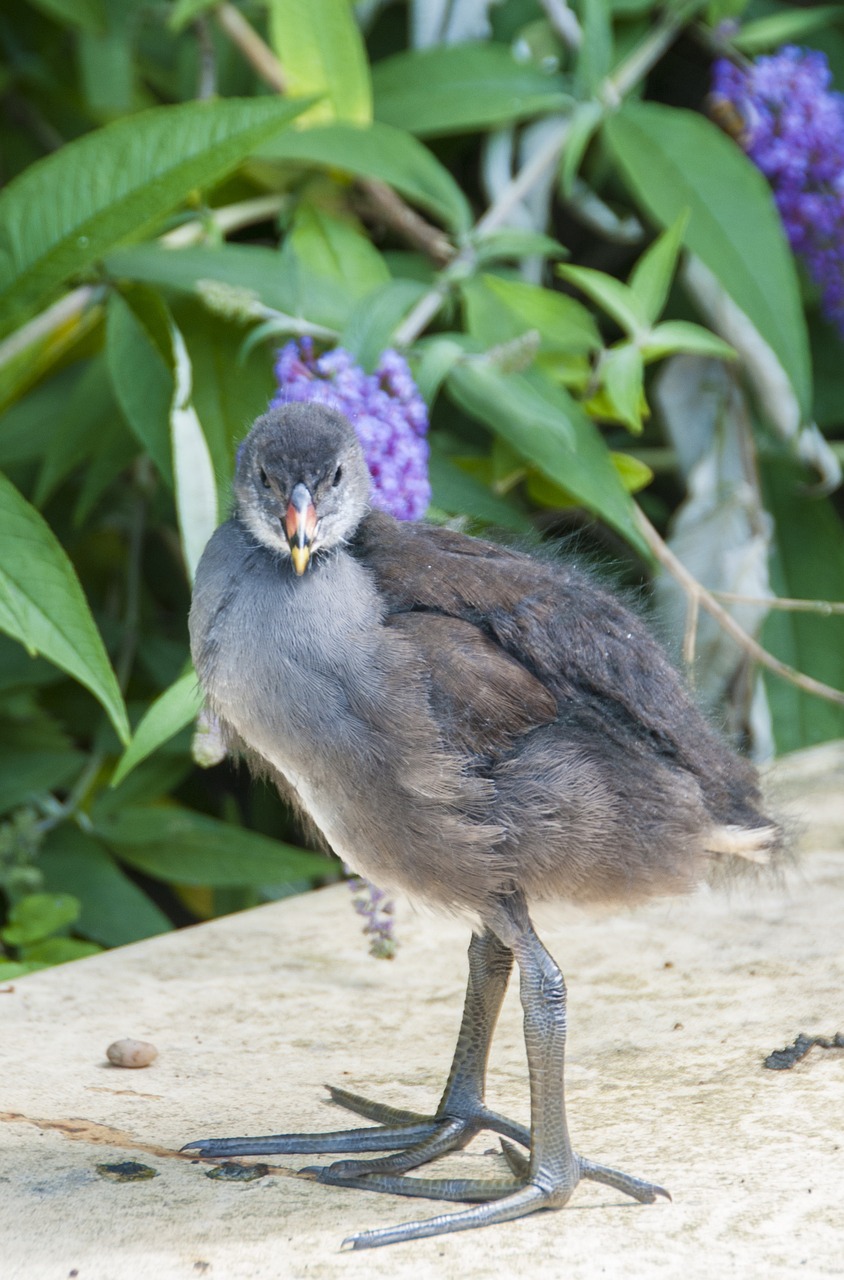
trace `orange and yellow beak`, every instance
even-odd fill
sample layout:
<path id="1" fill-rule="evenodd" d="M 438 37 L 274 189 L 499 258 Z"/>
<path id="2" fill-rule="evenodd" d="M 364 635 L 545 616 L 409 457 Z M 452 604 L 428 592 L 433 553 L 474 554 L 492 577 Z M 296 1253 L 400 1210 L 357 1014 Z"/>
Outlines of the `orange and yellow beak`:
<path id="1" fill-rule="evenodd" d="M 284 521 L 284 527 L 290 548 L 292 562 L 296 573 L 300 576 L 304 573 L 310 560 L 311 546 L 317 526 L 317 516 L 311 493 L 304 484 L 299 483 L 293 487 Z"/>

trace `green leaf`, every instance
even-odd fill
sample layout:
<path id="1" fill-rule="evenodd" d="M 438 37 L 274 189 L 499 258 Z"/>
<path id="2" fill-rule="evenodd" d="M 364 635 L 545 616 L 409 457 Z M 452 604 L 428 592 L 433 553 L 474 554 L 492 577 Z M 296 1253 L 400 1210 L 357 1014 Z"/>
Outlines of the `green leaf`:
<path id="1" fill-rule="evenodd" d="M 615 320 L 618 325 L 631 337 L 638 337 L 649 327 L 644 308 L 629 286 L 602 271 L 568 264 L 561 264 L 556 267 L 557 274 L 578 288 Z"/>
<path id="2" fill-rule="evenodd" d="M 424 337 L 416 344 L 416 351 L 422 356 L 415 361 L 414 376 L 419 391 L 428 406 L 432 406 L 451 368 L 463 357 L 464 351 L 461 335 L 438 334 Z"/>
<path id="3" fill-rule="evenodd" d="M 621 422 L 637 435 L 642 429 L 642 405 L 644 374 L 644 363 L 641 351 L 634 343 L 624 343 L 606 352 L 600 366 L 603 388 L 614 414 L 614 419 Z"/>
<path id="4" fill-rule="evenodd" d="M 709 121 L 695 113 L 648 102 L 628 102 L 605 124 L 605 137 L 630 188 L 647 213 L 668 227 L 685 208 L 692 211 L 683 242 L 703 261 L 775 353 L 787 373 L 804 414 L 808 414 L 812 396 L 807 335 L 793 260 L 766 180 L 738 147 Z"/>
<path id="5" fill-rule="evenodd" d="M 106 19 L 105 5 L 104 0 L 29 0 L 32 4 L 50 17 L 84 31 L 97 32 L 104 30 Z"/>
<path id="6" fill-rule="evenodd" d="M 0 567 L 0 629 L 22 642 L 31 653 L 39 653 L 85 685 L 104 706 L 122 742 L 128 742 L 130 734 L 124 703 L 102 641 L 71 562 L 44 519 L 0 473 L 0 543 L 4 548 Z"/>
<path id="7" fill-rule="evenodd" d="M 16 403 L 5 409 L 0 420 L 0 467 L 10 468 L 20 463 L 40 462 L 49 451 L 63 410 L 76 394 L 86 367 L 84 362 L 80 361 L 55 373 L 37 385 Z"/>
<path id="8" fill-rule="evenodd" d="M 101 949 L 98 945 L 73 938 L 52 938 L 23 949 L 23 957 L 28 964 L 42 968 L 65 963 L 100 953 Z"/>
<path id="9" fill-rule="evenodd" d="M 106 268 L 117 281 L 126 279 L 145 282 L 176 291 L 193 294 L 199 294 L 198 283 L 210 280 L 241 290 L 250 290 L 264 304 L 282 312 L 296 312 L 296 287 L 289 262 L 276 250 L 258 246 L 224 244 L 217 247 L 198 246 L 181 249 L 167 248 L 154 244 L 126 248 L 111 252 L 105 259 Z"/>
<path id="10" fill-rule="evenodd" d="M 326 120 L 337 119 L 366 123 L 372 118 L 372 89 L 366 52 L 350 0 L 267 0 L 269 7 L 269 27 L 271 44 L 284 69 L 288 92 L 291 99 L 319 95 L 322 99 L 307 113 L 306 120 Z"/>
<path id="11" fill-rule="evenodd" d="M 41 508 L 67 476 L 84 462 L 97 455 L 106 441 L 122 430 L 105 359 L 100 354 L 88 362 L 81 362 L 80 377 L 61 407 L 59 420 L 44 451 L 44 460 L 33 495 L 33 504 Z"/>
<path id="12" fill-rule="evenodd" d="M 340 335 L 339 344 L 351 352 L 364 369 L 372 372 L 383 350 L 391 345 L 392 335 L 397 326 L 426 289 L 420 282 L 406 279 L 394 279 L 368 293 L 350 312 L 344 331 Z"/>
<path id="13" fill-rule="evenodd" d="M 218 6 L 220 0 L 176 0 L 168 17 L 167 24 L 173 32 L 180 32 L 197 18 Z"/>
<path id="14" fill-rule="evenodd" d="M 81 911 L 74 930 L 102 946 L 121 946 L 173 929 L 170 920 L 121 869 L 98 841 L 69 824 L 63 824 L 51 833 L 40 853 L 38 865 L 44 875 L 46 888 L 51 892 L 71 893 L 81 903 Z"/>
<path id="15" fill-rule="evenodd" d="M 119 406 L 135 437 L 149 455 L 168 487 L 174 486 L 169 434 L 169 416 L 174 384 L 170 363 L 161 345 L 162 327 L 166 335 L 166 307 L 151 290 L 135 288 L 124 297 L 115 291 L 109 299 L 106 326 L 106 354 L 113 387 Z"/>
<path id="16" fill-rule="evenodd" d="M 513 123 L 539 114 L 562 110 L 572 104 L 561 77 L 544 74 L 532 66 L 518 63 L 504 45 L 480 43 L 444 46 L 399 53 L 374 65 L 375 118 L 422 136 L 464 132 Z"/>
<path id="17" fill-rule="evenodd" d="M 128 13 L 116 11 L 114 5 L 108 5 L 107 26 L 104 31 L 80 31 L 77 42 L 80 83 L 86 107 L 91 116 L 99 121 L 132 111 L 135 101 L 135 72 L 132 43 L 127 21 Z"/>
<path id="18" fill-rule="evenodd" d="M 466 197 L 447 169 L 410 133 L 383 123 L 373 122 L 366 126 L 339 122 L 316 128 L 288 130 L 262 146 L 260 156 L 312 164 L 386 182 L 413 203 L 442 221 L 445 226 L 458 233 L 466 232 L 472 224 L 472 211 Z"/>
<path id="19" fill-rule="evenodd" d="M 146 759 L 139 763 L 117 787 L 99 790 L 88 811 L 93 822 L 104 816 L 118 813 L 122 808 L 142 806 L 162 802 L 177 789 L 194 767 L 190 754 L 191 736 L 187 726 Z"/>
<path id="20" fill-rule="evenodd" d="M 578 98 L 592 98 L 611 68 L 613 59 L 613 46 L 611 14 L 607 0 L 581 0 L 580 6 L 582 41 L 578 54 L 575 73 L 575 89 Z"/>
<path id="21" fill-rule="evenodd" d="M 593 318 L 582 304 L 565 294 L 521 281 L 505 279 L 491 274 L 485 274 L 464 284 L 462 292 L 466 305 L 468 330 L 485 346 L 490 347 L 511 340 L 533 329 L 540 334 L 542 352 L 587 354 L 602 348 L 601 338 Z"/>
<path id="22" fill-rule="evenodd" d="M 589 100 L 578 104 L 571 113 L 568 132 L 562 156 L 562 164 L 560 172 L 560 187 L 566 197 L 571 195 L 576 175 L 584 155 L 593 137 L 603 118 L 604 110 L 600 102 Z"/>
<path id="23" fill-rule="evenodd" d="M 535 256 L 559 258 L 568 256 L 568 250 L 551 237 L 535 231 L 516 228 L 498 228 L 475 239 L 475 259 L 480 264 L 499 260 L 520 259 L 527 256 Z"/>
<path id="24" fill-rule="evenodd" d="M 606 520 L 647 556 L 635 522 L 633 505 L 610 461 L 607 449 L 595 426 L 580 407 L 562 388 L 555 387 L 539 374 L 503 375 L 486 361 L 467 360 L 453 367 L 447 381 L 449 393 L 463 411 L 487 424 L 522 456 L 570 493 L 583 506 Z"/>
<path id="25" fill-rule="evenodd" d="M 730 42 L 734 48 L 750 57 L 778 48 L 784 44 L 800 42 L 813 31 L 827 27 L 844 16 L 844 5 L 815 5 L 807 9 L 790 9 L 770 14 L 745 24 L 731 38 Z"/>
<path id="26" fill-rule="evenodd" d="M 0 813 L 4 813 L 46 792 L 64 786 L 78 773 L 86 760 L 81 752 L 31 749 L 8 751 L 0 748 Z"/>
<path id="27" fill-rule="evenodd" d="M 194 188 L 215 183 L 267 138 L 284 126 L 306 106 L 266 97 L 253 100 L 213 100 L 158 107 L 122 119 L 79 138 L 30 166 L 0 191 L 0 302 L 3 333 L 14 327 L 65 282 L 129 236 L 138 237 L 166 215 Z"/>
<path id="28" fill-rule="evenodd" d="M 325 879 L 333 876 L 332 864 L 322 857 L 177 806 L 132 808 L 96 820 L 94 832 L 126 863 L 157 879 L 188 885 L 209 885 L 215 887 L 278 884 L 304 879 Z"/>
<path id="29" fill-rule="evenodd" d="M 733 361 L 737 357 L 734 348 L 707 329 L 687 321 L 676 320 L 663 322 L 655 326 L 641 347 L 646 363 L 670 354 L 682 352 Z"/>
<path id="30" fill-rule="evenodd" d="M 810 495 L 791 464 L 783 459 L 768 459 L 760 458 L 766 508 L 774 515 L 776 534 L 772 566 L 772 585 L 778 596 L 841 601 L 844 581 L 844 526 L 830 498 Z M 761 642 L 784 662 L 844 692 L 844 616 L 776 610 L 767 615 Z M 844 708 L 807 693 L 788 682 L 764 672 L 778 754 L 830 739 L 844 737 Z"/>
<path id="31" fill-rule="evenodd" d="M 459 514 L 482 520 L 495 526 L 512 529 L 523 532 L 530 527 L 530 521 L 526 513 L 511 501 L 498 495 L 479 479 L 458 465 L 442 451 L 436 448 L 436 437 L 431 437 L 432 452 L 429 465 L 429 472 L 433 495 L 432 499 L 433 505 L 450 514 Z"/>
<path id="32" fill-rule="evenodd" d="M 311 203 L 303 202 L 298 207 L 292 228 L 284 242 L 284 257 L 297 273 L 300 304 L 293 313 L 301 312 L 317 322 L 333 328 L 343 329 L 353 305 L 391 278 L 383 259 L 368 239 L 349 222 L 333 215 Z"/>
<path id="33" fill-rule="evenodd" d="M 618 473 L 624 487 L 630 493 L 636 493 L 651 483 L 654 477 L 654 473 L 648 465 L 634 455 L 621 452 L 611 451 L 610 458 L 612 463 Z"/>
<path id="34" fill-rule="evenodd" d="M 650 325 L 655 323 L 662 311 L 668 296 L 689 215 L 684 211 L 666 231 L 662 233 L 639 259 L 632 270 L 628 283 Z"/>
<path id="35" fill-rule="evenodd" d="M 80 904 L 76 898 L 67 894 L 38 893 L 28 895 L 11 907 L 8 916 L 8 923 L 0 932 L 4 944 L 15 947 L 25 946 L 39 941 L 76 920 L 80 911 Z"/>
<path id="36" fill-rule="evenodd" d="M 203 698 L 195 673 L 191 670 L 161 694 L 151 705 L 139 724 L 111 779 L 110 787 L 116 787 L 130 772 L 138 764 L 171 738 L 194 719 L 202 706 Z"/>

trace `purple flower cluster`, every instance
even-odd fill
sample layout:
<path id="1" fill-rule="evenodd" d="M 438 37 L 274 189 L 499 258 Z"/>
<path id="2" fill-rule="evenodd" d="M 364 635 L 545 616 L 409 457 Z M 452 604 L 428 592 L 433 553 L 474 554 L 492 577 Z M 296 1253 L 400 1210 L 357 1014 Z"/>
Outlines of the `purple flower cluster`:
<path id="1" fill-rule="evenodd" d="M 341 346 L 317 356 L 311 337 L 290 341 L 278 353 L 275 369 L 279 390 L 272 406 L 294 401 L 316 401 L 338 409 L 351 421 L 360 440 L 373 481 L 372 503 L 402 521 L 422 518 L 432 496 L 428 478 L 427 409 L 404 358 L 394 350 L 383 351 L 374 374 L 367 374 Z"/>
<path id="2" fill-rule="evenodd" d="M 369 954 L 376 958 L 389 959 L 394 958 L 398 945 L 393 929 L 394 903 L 385 892 L 364 879 L 356 877 L 348 882 L 353 895 L 353 904 L 356 912 L 367 921 L 362 931 L 369 939 Z"/>
<path id="3" fill-rule="evenodd" d="M 749 66 L 739 66 L 725 59 L 716 61 L 713 72 L 713 102 L 732 105 L 743 125 L 739 140 L 749 157 L 769 180 L 790 244 L 804 259 L 811 276 L 821 289 L 824 312 L 844 336 L 844 96 L 830 89 L 831 75 L 825 54 L 786 45 L 773 55 L 760 58 Z"/>

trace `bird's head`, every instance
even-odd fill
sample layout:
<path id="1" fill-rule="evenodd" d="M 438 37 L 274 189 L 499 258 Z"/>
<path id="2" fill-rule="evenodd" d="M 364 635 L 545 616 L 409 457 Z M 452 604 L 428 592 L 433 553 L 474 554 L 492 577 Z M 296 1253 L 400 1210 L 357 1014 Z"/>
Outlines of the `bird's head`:
<path id="1" fill-rule="evenodd" d="M 315 552 L 343 542 L 354 532 L 369 507 L 371 480 L 359 441 L 351 425 L 341 413 L 318 403 L 291 403 L 275 408 L 258 418 L 240 449 L 234 483 L 238 515 L 260 543 L 290 558 L 296 573 L 302 576 Z"/>

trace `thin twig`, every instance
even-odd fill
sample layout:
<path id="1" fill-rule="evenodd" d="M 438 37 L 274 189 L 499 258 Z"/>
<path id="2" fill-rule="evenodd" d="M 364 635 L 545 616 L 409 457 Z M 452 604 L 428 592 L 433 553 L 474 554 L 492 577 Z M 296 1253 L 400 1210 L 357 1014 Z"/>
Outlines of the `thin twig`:
<path id="1" fill-rule="evenodd" d="M 717 590 L 713 590 L 712 595 L 720 602 L 763 607 L 767 609 L 800 612 L 814 612 L 828 616 L 844 613 L 844 602 L 780 597 L 755 597 Z"/>
<path id="2" fill-rule="evenodd" d="M 265 82 L 277 93 L 284 94 L 287 90 L 287 82 L 283 67 L 270 48 L 233 4 L 224 3 L 214 10 L 214 15 L 220 28 L 237 47 Z"/>
<path id="3" fill-rule="evenodd" d="M 576 50 L 581 47 L 583 38 L 582 28 L 578 19 L 566 0 L 541 0 L 542 5 L 549 23 L 568 47 Z"/>
<path id="4" fill-rule="evenodd" d="M 699 607 L 700 601 L 698 595 L 692 595 L 687 598 L 687 610 L 682 653 L 684 663 L 691 679 L 693 679 L 697 633 L 699 617 Z"/>
<path id="5" fill-rule="evenodd" d="M 362 196 L 362 206 L 361 213 L 381 220 L 399 234 L 407 243 L 423 252 L 439 267 L 445 266 L 454 256 L 454 246 L 446 234 L 439 228 L 431 224 L 409 205 L 386 183 L 373 179 L 359 179 L 357 184 Z"/>
<path id="6" fill-rule="evenodd" d="M 287 204 L 288 196 L 277 193 L 258 197 L 210 210 L 202 218 L 193 218 L 159 237 L 158 243 L 167 248 L 182 248 L 199 243 L 206 238 L 212 229 L 224 237 L 234 231 L 274 218 Z"/>
<path id="7" fill-rule="evenodd" d="M 655 557 L 678 582 L 690 600 L 695 599 L 700 607 L 710 614 L 743 650 L 763 666 L 806 692 L 844 706 L 844 693 L 803 673 L 774 657 L 740 626 L 730 614 L 692 574 L 673 553 L 641 511 L 637 509 L 637 521 L 641 534 Z"/>
<path id="8" fill-rule="evenodd" d="M 100 302 L 105 297 L 105 289 L 98 285 L 86 285 L 75 289 L 9 335 L 0 345 L 0 369 L 36 342 L 50 336 L 58 329 L 69 325 L 71 321 L 79 317 L 90 307 Z"/>

